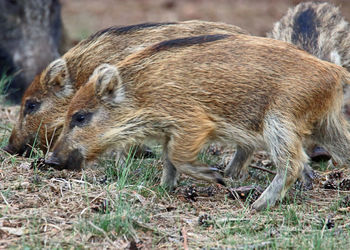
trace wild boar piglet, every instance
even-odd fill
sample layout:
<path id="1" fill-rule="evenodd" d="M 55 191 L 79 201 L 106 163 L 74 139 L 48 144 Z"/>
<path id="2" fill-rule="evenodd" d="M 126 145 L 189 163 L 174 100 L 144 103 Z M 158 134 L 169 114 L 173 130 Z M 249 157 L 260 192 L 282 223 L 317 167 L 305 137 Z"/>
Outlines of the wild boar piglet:
<path id="1" fill-rule="evenodd" d="M 295 6 L 290 8 L 286 14 L 277 22 L 274 25 L 272 31 L 267 34 L 267 36 L 273 38 L 291 43 L 317 57 L 344 67 L 350 70 L 350 25 L 341 14 L 339 8 L 330 3 L 324 2 L 302 2 Z M 321 147 L 312 144 L 306 149 L 312 160 L 323 160 L 328 159 L 332 156 Z M 344 94 L 343 111 L 347 120 L 350 120 L 350 88 L 346 83 L 343 87 Z"/>
<path id="2" fill-rule="evenodd" d="M 290 44 L 272 39 L 241 35 L 229 35 L 221 34 L 182 38 L 158 43 L 128 57 L 116 65 L 103 64 L 96 69 L 86 85 L 79 90 L 70 103 L 62 132 L 48 161 L 62 166 L 81 165 L 85 162 L 93 159 L 110 147 L 120 147 L 147 142 L 152 139 L 161 142 L 169 165 L 175 166 L 162 181 L 163 185 L 174 187 L 176 170 L 198 179 L 222 183 L 220 176 L 217 172 L 197 160 L 198 154 L 203 147 L 213 141 L 229 144 L 236 144 L 249 158 L 254 150 L 261 147 L 268 149 L 277 169 L 277 174 L 258 200 L 253 204 L 253 208 L 260 209 L 274 205 L 276 201 L 284 196 L 288 189 L 300 176 L 308 159 L 303 148 L 304 141 L 312 140 L 322 145 L 331 152 L 339 163 L 348 164 L 348 155 L 350 147 L 350 137 L 347 124 L 341 112 L 342 96 L 342 83 L 350 81 L 349 73 L 341 67 L 316 58 Z M 234 172 L 238 173 L 246 166 L 245 161 L 235 165 Z"/>
<path id="3" fill-rule="evenodd" d="M 269 37 L 291 43 L 317 57 L 344 67 L 350 72 L 350 24 L 343 16 L 339 8 L 330 3 L 324 2 L 303 2 L 290 8 L 286 14 L 277 22 L 274 25 L 272 31 L 266 35 Z M 349 85 L 343 85 L 344 91 L 344 98 L 343 111 L 347 119 L 350 120 L 350 90 Z"/>
<path id="4" fill-rule="evenodd" d="M 71 49 L 60 58 L 54 61 L 40 74 L 36 77 L 23 96 L 18 121 L 12 131 L 9 143 L 4 149 L 12 154 L 22 154 L 26 151 L 30 150 L 34 143 L 46 152 L 49 148 L 56 140 L 63 126 L 64 119 L 64 115 L 73 96 L 80 87 L 85 84 L 96 67 L 103 63 L 108 63 L 115 64 L 123 59 L 127 56 L 148 46 L 154 43 L 183 36 L 223 33 L 231 34 L 247 32 L 236 26 L 227 24 L 194 20 L 190 21 L 167 23 L 144 23 L 135 25 L 109 28 L 99 31 L 81 42 Z"/>

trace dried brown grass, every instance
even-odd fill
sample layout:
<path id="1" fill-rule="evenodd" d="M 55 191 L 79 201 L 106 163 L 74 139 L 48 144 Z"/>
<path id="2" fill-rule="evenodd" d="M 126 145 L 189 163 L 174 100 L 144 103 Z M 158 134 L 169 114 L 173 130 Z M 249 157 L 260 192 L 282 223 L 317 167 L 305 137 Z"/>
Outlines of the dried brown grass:
<path id="1" fill-rule="evenodd" d="M 349 216 L 350 204 L 342 204 L 343 196 L 350 195 L 350 191 L 327 190 L 322 187 L 333 169 L 330 165 L 327 170 L 320 171 L 313 190 L 303 192 L 294 187 L 283 202 L 269 211 L 257 213 L 251 211 L 248 204 L 243 201 L 230 199 L 225 188 L 191 180 L 183 176 L 180 186 L 173 194 L 160 191 L 157 181 L 151 182 L 143 181 L 138 168 L 130 172 L 128 178 L 134 178 L 134 182 L 120 186 L 117 178 L 106 180 L 107 171 L 104 165 L 78 172 L 33 169 L 31 165 L 36 159 L 29 159 L 0 152 L 0 248 L 22 248 L 26 246 L 33 248 L 79 248 L 122 249 L 135 247 L 144 249 L 157 248 L 199 248 L 204 247 L 273 248 L 304 246 L 316 247 L 318 243 L 325 247 L 329 246 L 334 247 L 345 244 L 346 240 L 345 236 L 349 235 L 350 221 Z M 256 169 L 250 169 L 250 177 L 244 182 L 230 182 L 232 186 L 255 184 L 265 186 L 272 177 L 270 173 Z M 255 164 L 261 164 L 266 168 L 273 169 L 266 154 L 259 152 L 255 157 Z M 120 231 L 117 225 L 105 218 L 114 218 L 119 210 L 121 215 L 118 219 L 128 227 L 126 231 Z M 188 186 L 193 186 L 197 196 L 192 200 L 187 194 Z M 151 164 L 158 169 L 156 180 L 160 178 L 161 162 L 156 160 Z M 4 112 L 0 112 L 2 123 L 11 123 Z M 350 178 L 350 169 L 344 169 L 342 178 Z M 148 168 L 150 163 L 141 162 L 139 168 Z M 110 223 L 108 231 L 103 228 L 104 222 Z M 136 216 L 140 212 L 143 216 Z M 317 236 L 317 240 L 312 239 Z"/>

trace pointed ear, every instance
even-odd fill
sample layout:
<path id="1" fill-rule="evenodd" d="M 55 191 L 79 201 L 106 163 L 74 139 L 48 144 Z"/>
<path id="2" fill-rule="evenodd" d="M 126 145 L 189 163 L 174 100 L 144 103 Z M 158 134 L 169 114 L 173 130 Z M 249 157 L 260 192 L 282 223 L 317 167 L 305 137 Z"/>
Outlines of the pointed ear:
<path id="1" fill-rule="evenodd" d="M 56 96 L 61 97 L 65 97 L 69 95 L 73 94 L 73 87 L 70 78 L 67 66 L 65 59 L 61 58 L 59 58 L 49 64 L 43 74 L 41 79 L 41 83 L 42 83 L 44 88 L 48 89 L 52 88 Z"/>
<path id="2" fill-rule="evenodd" d="M 122 81 L 117 67 L 107 64 L 103 64 L 96 68 L 91 78 L 94 78 L 95 84 L 95 93 L 99 98 L 108 102 L 116 104 L 121 102 L 124 100 L 125 94 L 124 89 L 122 85 Z"/>

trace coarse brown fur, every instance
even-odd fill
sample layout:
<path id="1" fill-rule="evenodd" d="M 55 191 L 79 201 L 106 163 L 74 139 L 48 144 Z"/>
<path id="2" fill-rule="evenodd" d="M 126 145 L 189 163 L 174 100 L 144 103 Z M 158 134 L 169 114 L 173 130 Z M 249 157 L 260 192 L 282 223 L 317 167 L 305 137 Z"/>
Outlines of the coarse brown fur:
<path id="1" fill-rule="evenodd" d="M 303 2 L 294 7 L 290 8 L 286 14 L 279 21 L 275 23 L 273 29 L 266 36 L 291 43 L 317 57 L 344 67 L 350 72 L 350 25 L 341 14 L 339 8 L 330 3 L 324 2 Z M 344 100 L 343 111 L 349 121 L 350 119 L 350 89 L 348 85 L 344 85 Z"/>
<path id="2" fill-rule="evenodd" d="M 100 31 L 79 43 L 59 59 L 53 62 L 38 76 L 34 80 L 23 96 L 19 119 L 11 134 L 9 144 L 5 149 L 10 152 L 15 153 L 22 153 L 36 141 L 44 151 L 47 151 L 49 146 L 55 141 L 63 125 L 64 115 L 70 101 L 74 94 L 88 79 L 96 67 L 102 63 L 116 63 L 132 53 L 139 50 L 153 43 L 168 39 L 184 36 L 219 33 L 247 33 L 247 32 L 235 26 L 222 23 L 217 23 L 201 21 L 184 21 L 186 22 L 168 23 L 150 23 L 120 27 L 113 27 Z M 29 112 L 25 115 L 25 106 L 33 104 L 37 106 L 33 112 Z"/>
<path id="3" fill-rule="evenodd" d="M 226 36 L 207 36 L 186 38 L 163 42 L 149 47 L 142 51 L 131 55 L 115 66 L 104 64 L 97 68 L 87 84 L 78 91 L 70 104 L 62 133 L 49 160 L 62 165 L 83 164 L 84 160 L 92 160 L 109 147 L 123 147 L 155 139 L 163 143 L 168 161 L 179 171 L 197 178 L 215 182 L 220 180 L 220 176 L 213 170 L 197 161 L 197 155 L 203 146 L 214 140 L 229 144 L 237 144 L 243 151 L 249 154 L 259 147 L 268 148 L 277 168 L 277 174 L 271 184 L 253 205 L 256 210 L 274 205 L 277 200 L 281 198 L 300 175 L 308 159 L 302 146 L 307 139 L 318 142 L 331 152 L 339 163 L 348 163 L 348 153 L 350 149 L 350 136 L 348 132 L 348 125 L 341 114 L 342 83 L 350 81 L 349 73 L 341 67 L 318 59 L 302 51 L 287 43 L 271 39 L 240 35 Z M 238 173 L 243 165 L 236 165 Z M 167 183 L 163 180 L 164 185 L 174 185 L 174 183 Z"/>

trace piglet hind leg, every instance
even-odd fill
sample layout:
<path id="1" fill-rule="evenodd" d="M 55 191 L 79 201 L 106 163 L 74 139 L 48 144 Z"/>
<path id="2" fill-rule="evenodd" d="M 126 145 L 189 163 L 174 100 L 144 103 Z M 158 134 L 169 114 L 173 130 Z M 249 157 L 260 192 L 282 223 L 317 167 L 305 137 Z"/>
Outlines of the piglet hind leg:
<path id="1" fill-rule="evenodd" d="M 196 179 L 203 180 L 213 183 L 225 184 L 221 175 L 215 168 L 211 168 L 197 161 L 197 157 L 200 151 L 206 143 L 212 131 L 211 127 L 201 127 L 199 126 L 194 129 L 190 131 L 184 131 L 181 133 L 176 133 L 176 136 L 172 136 L 172 137 L 167 146 L 169 163 L 170 161 L 179 172 L 186 174 Z"/>
<path id="2" fill-rule="evenodd" d="M 253 202 L 252 208 L 258 211 L 264 209 L 274 206 L 277 200 L 282 200 L 289 188 L 293 185 L 300 175 L 301 171 L 303 167 L 303 163 L 301 162 L 299 163 L 285 162 L 286 166 L 285 168 L 279 170 L 273 180 L 267 188 L 262 194 L 257 201 Z"/>
<path id="3" fill-rule="evenodd" d="M 217 183 L 225 186 L 225 183 L 222 176 L 217 170 L 217 169 L 206 166 L 197 162 L 186 163 L 184 162 L 175 161 L 174 164 L 177 170 L 178 170 L 182 173 L 186 174 L 196 179 L 200 180 L 204 180 L 213 183 Z"/>
<path id="4" fill-rule="evenodd" d="M 305 163 L 304 166 L 303 170 L 301 174 L 300 180 L 303 184 L 305 188 L 309 190 L 313 188 L 313 182 L 316 176 L 314 171 L 309 164 Z"/>
<path id="5" fill-rule="evenodd" d="M 244 148 L 240 146 L 237 146 L 236 151 L 233 157 L 229 163 L 226 167 L 224 172 L 226 177 L 230 177 L 233 179 L 244 179 L 247 174 L 247 168 L 251 161 L 253 155 L 254 149 Z"/>
<path id="6" fill-rule="evenodd" d="M 170 191 L 174 189 L 177 185 L 177 181 L 179 173 L 169 158 L 168 153 L 167 147 L 164 147 L 163 152 L 163 169 L 161 181 L 161 185 L 166 189 Z"/>
<path id="7" fill-rule="evenodd" d="M 295 126 L 276 117 L 272 117 L 266 121 L 264 136 L 266 142 L 270 150 L 272 159 L 275 163 L 277 169 L 277 173 L 273 180 L 257 201 L 253 203 L 252 208 L 256 210 L 261 210 L 275 205 L 276 201 L 283 198 L 291 185 L 293 185 L 297 179 L 301 177 L 302 171 L 304 170 L 304 166 L 307 162 L 307 156 L 303 149 L 301 139 L 292 131 L 295 131 Z"/>

